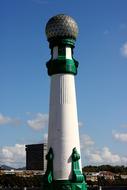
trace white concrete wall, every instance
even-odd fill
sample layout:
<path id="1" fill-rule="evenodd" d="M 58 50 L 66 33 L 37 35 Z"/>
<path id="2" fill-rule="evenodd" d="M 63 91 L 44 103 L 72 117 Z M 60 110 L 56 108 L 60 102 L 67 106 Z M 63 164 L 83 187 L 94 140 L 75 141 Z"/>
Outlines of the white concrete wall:
<path id="1" fill-rule="evenodd" d="M 70 47 L 66 47 L 66 59 L 72 59 L 72 49 Z"/>
<path id="2" fill-rule="evenodd" d="M 79 135 L 77 113 L 75 86 L 74 75 L 68 74 L 56 74 L 51 77 L 50 101 L 49 120 L 48 141 L 48 148 L 52 147 L 53 148 L 54 156 L 54 162 L 53 160 L 54 168 L 54 178 L 64 180 L 62 179 L 67 179 L 71 178 L 71 158 L 72 150 L 75 146 L 80 154 Z M 80 169 L 81 167 L 81 161 L 80 163 Z"/>

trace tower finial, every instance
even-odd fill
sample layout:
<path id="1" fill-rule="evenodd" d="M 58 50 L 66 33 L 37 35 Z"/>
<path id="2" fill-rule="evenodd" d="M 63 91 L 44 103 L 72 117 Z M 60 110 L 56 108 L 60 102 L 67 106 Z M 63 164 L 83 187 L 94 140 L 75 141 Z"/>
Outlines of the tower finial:
<path id="1" fill-rule="evenodd" d="M 76 40 L 76 38 L 78 34 L 78 27 L 76 21 L 71 17 L 67 15 L 63 14 L 59 14 L 55 16 L 54 16 L 51 18 L 49 20 L 46 25 L 46 29 L 45 30 L 48 41 L 51 41 L 59 38 L 63 39 L 67 39 L 70 38 L 74 40 Z"/>

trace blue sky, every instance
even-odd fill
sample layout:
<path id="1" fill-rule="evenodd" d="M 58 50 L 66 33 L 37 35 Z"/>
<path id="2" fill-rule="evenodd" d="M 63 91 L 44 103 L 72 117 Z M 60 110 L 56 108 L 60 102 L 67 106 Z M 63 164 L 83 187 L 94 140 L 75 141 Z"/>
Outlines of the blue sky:
<path id="1" fill-rule="evenodd" d="M 126 149 L 127 143 L 127 10 L 127 0 L 67 0 L 11 0 L 1 0 L 0 3 L 0 91 L 0 164 L 8 164 L 16 167 L 25 165 L 25 156 L 24 145 L 46 141 L 47 133 L 48 114 L 49 106 L 49 93 L 50 79 L 47 74 L 45 63 L 50 59 L 50 52 L 45 34 L 45 26 L 49 18 L 57 14 L 62 13 L 70 15 L 77 21 L 79 28 L 79 33 L 74 51 L 74 56 L 80 63 L 76 79 L 77 101 L 82 155 L 82 161 L 83 165 L 94 164 L 98 165 L 102 164 L 127 165 L 127 153 Z"/>

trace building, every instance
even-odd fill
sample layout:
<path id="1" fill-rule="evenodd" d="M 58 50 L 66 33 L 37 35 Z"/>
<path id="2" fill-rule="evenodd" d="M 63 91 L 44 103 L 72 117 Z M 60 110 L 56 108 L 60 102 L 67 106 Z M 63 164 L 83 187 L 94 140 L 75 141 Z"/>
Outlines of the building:
<path id="1" fill-rule="evenodd" d="M 97 182 L 98 180 L 99 173 L 97 172 L 87 172 L 86 174 L 85 172 L 86 180 L 87 181 Z"/>
<path id="2" fill-rule="evenodd" d="M 100 177 L 104 177 L 105 180 L 114 180 L 115 178 L 115 174 L 109 171 L 100 171 L 99 174 Z"/>
<path id="3" fill-rule="evenodd" d="M 12 169 L 14 170 L 0 170 L 0 176 L 5 175 L 14 175 L 20 177 L 28 177 L 39 176 L 37 175 L 42 176 L 44 175 L 44 171 L 40 170 L 16 170 Z"/>
<path id="4" fill-rule="evenodd" d="M 41 170 L 45 171 L 46 169 L 47 162 L 46 160 L 47 148 L 47 144 L 45 143 L 41 144 L 36 144 L 26 145 L 26 170 Z"/>

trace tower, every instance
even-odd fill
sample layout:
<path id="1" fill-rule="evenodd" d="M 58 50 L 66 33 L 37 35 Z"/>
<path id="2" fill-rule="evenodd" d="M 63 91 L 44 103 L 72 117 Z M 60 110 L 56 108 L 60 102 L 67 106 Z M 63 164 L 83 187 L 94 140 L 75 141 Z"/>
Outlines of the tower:
<path id="1" fill-rule="evenodd" d="M 74 77 L 77 73 L 78 63 L 73 56 L 73 51 L 75 44 L 76 39 L 78 32 L 78 27 L 74 19 L 69 16 L 62 14 L 60 14 L 53 17 L 47 22 L 46 29 L 46 34 L 50 49 L 51 49 L 51 59 L 47 62 L 46 67 L 47 65 L 48 74 L 51 78 L 50 95 L 49 116 L 48 139 L 48 144 L 47 165 L 47 169 L 45 175 L 44 186 L 44 190 L 86 190 L 87 188 L 82 172 L 80 153 L 79 132 L 78 127 L 77 108 L 76 101 L 75 84 Z"/>

